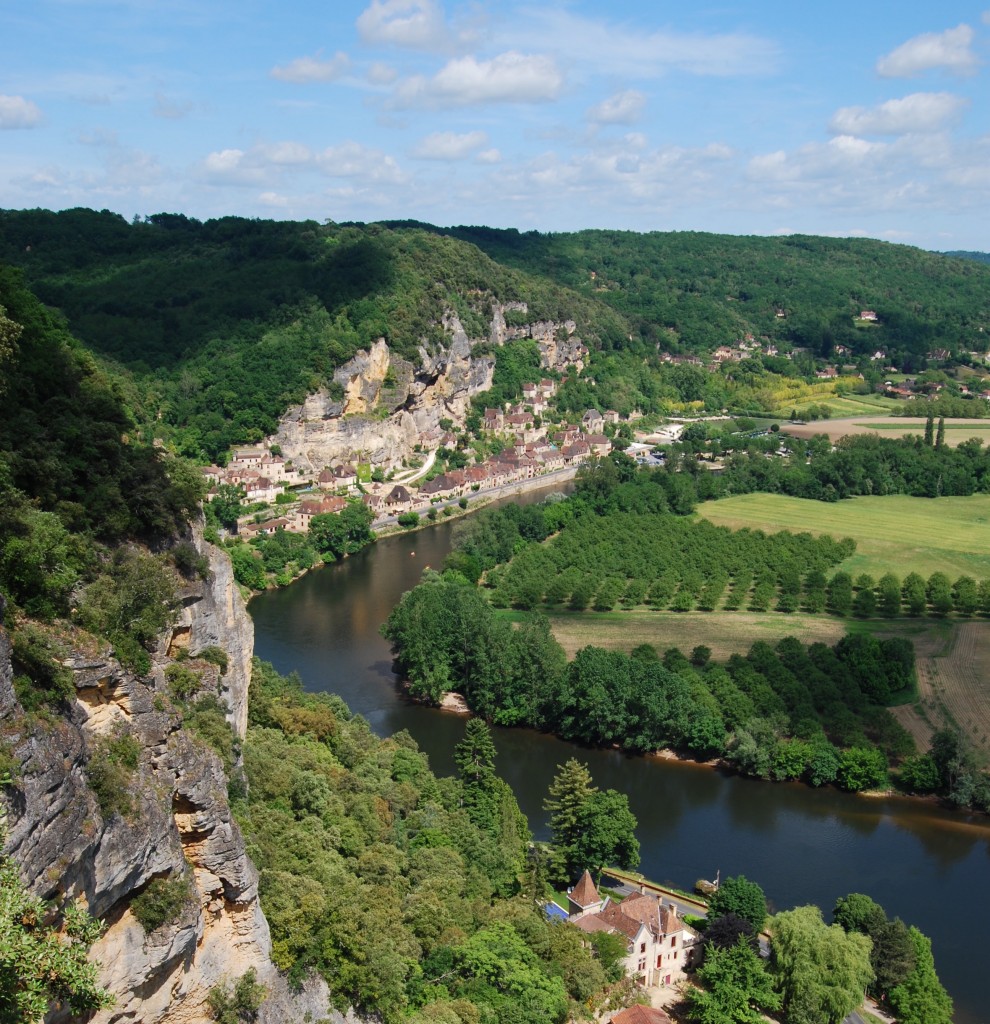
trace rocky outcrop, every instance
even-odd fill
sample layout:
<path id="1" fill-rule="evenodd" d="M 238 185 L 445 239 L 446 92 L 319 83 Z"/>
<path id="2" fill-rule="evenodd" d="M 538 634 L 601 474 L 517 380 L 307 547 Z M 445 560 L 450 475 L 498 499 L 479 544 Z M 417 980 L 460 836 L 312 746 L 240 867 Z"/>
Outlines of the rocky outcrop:
<path id="1" fill-rule="evenodd" d="M 495 359 L 472 356 L 473 341 L 469 339 L 457 317 L 451 314 L 443 322 L 450 343 L 434 352 L 421 347 L 418 367 L 394 357 L 383 339 L 375 343 L 369 351 L 362 351 L 336 371 L 334 378 L 336 398 L 326 388 L 287 412 L 273 441 L 297 465 L 311 471 L 318 471 L 335 462 L 355 459 L 385 468 L 397 466 L 419 446 L 441 436 L 440 420 L 447 418 L 462 423 L 469 409 L 471 397 L 491 387 Z"/>
<path id="2" fill-rule="evenodd" d="M 207 561 L 209 569 L 207 579 L 187 584 L 181 595 L 182 605 L 179 618 L 166 644 L 166 653 L 173 658 L 182 650 L 193 656 L 209 647 L 220 647 L 227 655 L 227 669 L 219 676 L 217 690 L 230 710 L 229 718 L 239 739 L 244 737 L 247 724 L 247 707 L 254 637 L 253 624 L 234 579 L 230 559 L 225 553 L 203 539 L 201 528 L 194 528 L 194 542 L 198 551 Z"/>
<path id="3" fill-rule="evenodd" d="M 383 338 L 339 368 L 334 375 L 334 388 L 319 391 L 288 411 L 271 443 L 279 445 L 284 456 L 306 471 L 319 471 L 335 462 L 356 460 L 386 469 L 399 466 L 419 446 L 427 447 L 442 435 L 440 423 L 444 418 L 462 426 L 474 396 L 491 388 L 495 359 L 474 354 L 474 348 L 483 341 L 499 346 L 518 338 L 533 338 L 539 346 L 544 368 L 561 371 L 574 364 L 581 368 L 588 351 L 576 334 L 576 323 L 541 321 L 521 326 L 507 326 L 505 312 L 527 313 L 525 303 L 495 304 L 487 338 L 470 339 L 457 316 L 449 312 L 442 323 L 448 342 L 433 352 L 421 346 L 418 365 L 394 357 Z"/>
<path id="4" fill-rule="evenodd" d="M 196 547 L 209 561 L 209 578 L 186 586 L 179 622 L 163 641 L 148 679 L 138 679 L 115 660 L 109 649 L 69 653 L 62 664 L 72 672 L 77 698 L 65 716 L 25 716 L 14 693 L 11 646 L 7 632 L 0 626 L 0 740 L 20 764 L 17 785 L 1 790 L 0 811 L 7 810 L 7 850 L 18 863 L 23 880 L 36 894 L 59 904 L 80 899 L 106 927 L 91 953 L 102 964 L 101 981 L 116 997 L 115 1007 L 92 1018 L 99 1024 L 210 1021 L 207 1000 L 212 987 L 233 981 L 251 968 L 270 995 L 260 1019 L 272 1023 L 332 1017 L 327 986 L 314 977 L 299 992 L 290 988 L 271 963 L 269 930 L 258 899 L 258 878 L 226 799 L 228 781 L 219 757 L 184 729 L 168 695 L 164 666 L 184 648 L 193 656 L 207 647 L 220 647 L 227 653 L 227 670 L 206 680 L 231 707 L 230 722 L 243 737 L 253 648 L 253 626 L 234 583 L 228 557 L 195 535 Z M 187 880 L 188 896 L 179 917 L 146 934 L 131 907 L 154 879 Z M 126 733 L 138 749 L 137 765 L 117 787 L 127 793 L 119 808 L 108 807 L 106 790 L 91 785 L 96 770 L 107 761 L 109 743 Z M 70 1018 L 55 1012 L 49 1019 L 53 1024 Z"/>
<path id="5" fill-rule="evenodd" d="M 2 682 L 3 733 L 21 766 L 19 782 L 8 801 L 8 848 L 33 892 L 58 902 L 80 900 L 107 925 L 91 954 L 103 965 L 101 980 L 115 995 L 117 1005 L 93 1018 L 97 1021 L 207 1021 L 206 1001 L 211 987 L 252 967 L 271 985 L 279 981 L 271 964 L 268 928 L 258 901 L 257 877 L 227 803 L 227 780 L 218 757 L 180 728 L 179 718 L 155 689 L 123 669 L 107 652 L 96 656 L 67 658 L 79 697 L 67 716 L 44 722 L 24 715 Z M 126 729 L 140 750 L 138 767 L 128 775 L 124 813 L 102 808 L 89 782 L 95 767 L 107 760 L 106 740 Z M 178 919 L 146 935 L 131 909 L 132 902 L 154 878 L 189 879 L 189 897 Z M 10 658 L 5 635 L 0 643 L 0 682 L 10 675 Z"/>

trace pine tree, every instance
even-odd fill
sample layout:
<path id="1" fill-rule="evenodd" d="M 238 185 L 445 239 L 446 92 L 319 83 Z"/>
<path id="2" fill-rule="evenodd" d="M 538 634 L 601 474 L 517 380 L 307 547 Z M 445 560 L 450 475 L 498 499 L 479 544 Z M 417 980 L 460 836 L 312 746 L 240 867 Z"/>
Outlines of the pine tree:
<path id="1" fill-rule="evenodd" d="M 549 821 L 553 844 L 560 849 L 571 848 L 578 837 L 584 806 L 597 789 L 593 784 L 589 769 L 586 765 L 573 758 L 558 767 L 558 772 L 549 788 L 549 794 L 544 803 L 544 809 L 550 813 Z"/>
<path id="2" fill-rule="evenodd" d="M 464 739 L 455 746 L 454 757 L 463 790 L 463 804 L 473 822 L 488 831 L 494 831 L 497 825 L 498 805 L 498 781 L 495 771 L 495 757 L 496 753 L 489 726 L 480 718 L 471 718 L 466 725 Z"/>

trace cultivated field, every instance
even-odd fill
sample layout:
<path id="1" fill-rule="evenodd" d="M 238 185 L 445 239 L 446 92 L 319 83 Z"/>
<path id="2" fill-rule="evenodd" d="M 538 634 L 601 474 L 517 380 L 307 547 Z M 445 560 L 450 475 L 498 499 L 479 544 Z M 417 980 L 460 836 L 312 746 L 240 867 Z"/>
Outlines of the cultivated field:
<path id="1" fill-rule="evenodd" d="M 746 527 L 773 532 L 784 528 L 794 532 L 829 533 L 836 538 L 851 537 L 857 542 L 857 553 L 840 566 L 854 575 L 865 572 L 877 578 L 890 571 L 902 577 L 913 571 L 926 577 L 939 569 L 954 579 L 963 574 L 979 579 L 990 578 L 990 495 L 930 499 L 891 495 L 880 497 L 865 496 L 834 503 L 764 494 L 748 494 L 700 504 L 698 513 L 716 524 L 737 528 Z"/>
<path id="2" fill-rule="evenodd" d="M 558 613 L 549 615 L 552 632 L 571 659 L 583 647 L 591 645 L 627 653 L 640 644 L 649 643 L 660 652 L 676 646 L 687 656 L 698 644 L 711 648 L 713 660 L 722 661 L 734 653 L 744 653 L 759 639 L 774 644 L 786 636 L 794 636 L 807 645 L 819 641 L 833 645 L 848 631 L 867 631 L 881 637 L 904 636 L 912 640 L 916 653 L 918 696 L 914 702 L 890 709 L 896 718 L 913 735 L 920 751 L 927 749 L 934 730 L 955 725 L 978 752 L 990 760 L 990 621 L 942 621 L 930 619 L 846 620 L 823 615 L 767 613 L 697 612 L 684 613 L 645 611 Z"/>
<path id="3" fill-rule="evenodd" d="M 834 645 L 844 634 L 848 626 L 844 620 L 824 615 L 735 612 L 675 612 L 638 610 L 614 612 L 550 613 L 549 618 L 553 634 L 571 659 L 580 648 L 591 645 L 627 653 L 640 644 L 649 643 L 661 653 L 668 648 L 677 646 L 686 656 L 698 645 L 709 646 L 714 660 L 724 660 L 734 653 L 745 653 L 754 642 L 763 640 L 774 644 L 786 636 L 794 636 L 808 644 L 820 641 Z"/>
<path id="4" fill-rule="evenodd" d="M 974 747 L 986 754 L 990 751 L 990 622 L 974 621 L 956 624 L 947 642 L 929 653 L 923 645 L 919 645 L 917 664 L 919 685 L 919 696 L 923 714 L 935 725 L 955 724 L 963 735 Z"/>
<path id="5" fill-rule="evenodd" d="M 843 418 L 816 421 L 804 424 L 781 422 L 781 432 L 803 438 L 808 438 L 822 434 L 827 435 L 833 442 L 848 435 L 873 433 L 880 436 L 896 438 L 906 435 L 923 436 L 926 423 L 925 417 L 897 417 L 871 418 L 865 407 L 860 415 L 853 415 Z M 945 444 L 954 446 L 973 437 L 990 440 L 990 419 L 957 419 L 945 421 Z"/>

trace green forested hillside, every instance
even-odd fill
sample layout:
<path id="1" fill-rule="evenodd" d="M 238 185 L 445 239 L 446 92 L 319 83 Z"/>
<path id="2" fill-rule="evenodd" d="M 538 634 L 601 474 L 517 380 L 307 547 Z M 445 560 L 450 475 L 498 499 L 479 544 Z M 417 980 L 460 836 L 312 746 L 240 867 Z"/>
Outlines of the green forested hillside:
<path id="1" fill-rule="evenodd" d="M 476 227 L 442 229 L 411 222 L 336 225 L 223 218 L 203 223 L 175 214 L 159 214 L 129 223 L 116 214 L 79 209 L 64 211 L 0 211 L 0 261 L 21 266 L 36 295 L 64 314 L 72 331 L 96 354 L 126 368 L 139 421 L 186 455 L 215 460 L 230 446 L 272 434 L 283 411 L 329 380 L 337 366 L 381 336 L 398 355 L 410 357 L 442 340 L 442 315 L 455 309 L 472 337 L 486 336 L 493 301 L 525 301 L 529 320 L 573 320 L 592 351 L 597 393 L 575 378 L 559 400 L 565 410 L 600 402 L 620 410 L 663 411 L 664 403 L 702 401 L 709 407 L 758 408 L 760 391 L 777 386 L 766 374 L 814 376 L 814 357 L 830 357 L 836 344 L 845 344 L 869 376 L 869 355 L 882 348 L 901 370 L 922 368 L 932 347 L 961 352 L 986 346 L 981 329 L 990 325 L 990 268 L 978 262 L 865 239 L 769 238 L 687 233 L 584 232 L 546 235 Z M 765 355 L 713 376 L 696 367 L 660 367 L 659 352 L 709 354 L 717 345 L 736 343 L 748 335 L 811 353 L 793 362 Z M 856 323 L 861 309 L 876 310 L 877 323 Z"/>
<path id="2" fill-rule="evenodd" d="M 807 236 L 767 237 L 719 235 L 694 232 L 648 233 L 597 231 L 545 235 L 460 226 L 448 233 L 476 244 L 498 262 L 547 275 L 564 286 L 595 296 L 628 317 L 636 335 L 672 350 L 695 351 L 726 343 L 748 331 L 808 347 L 824 357 L 840 342 L 858 353 L 884 346 L 899 364 L 924 355 L 933 345 L 961 350 L 978 344 L 979 328 L 990 326 L 990 272 L 975 262 L 874 240 Z M 855 326 L 854 319 L 864 308 L 876 311 L 880 327 Z"/>

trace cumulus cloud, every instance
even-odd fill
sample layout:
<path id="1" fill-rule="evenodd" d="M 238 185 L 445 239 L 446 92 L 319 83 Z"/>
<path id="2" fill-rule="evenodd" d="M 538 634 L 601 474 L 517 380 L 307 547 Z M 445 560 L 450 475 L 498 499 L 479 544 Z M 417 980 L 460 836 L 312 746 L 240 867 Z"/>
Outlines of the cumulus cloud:
<path id="1" fill-rule="evenodd" d="M 281 208 L 286 208 L 289 204 L 289 198 L 273 191 L 266 191 L 258 194 L 258 202 L 268 207 Z"/>
<path id="2" fill-rule="evenodd" d="M 835 113 L 829 123 L 829 130 L 836 135 L 862 136 L 873 135 L 901 135 L 911 133 L 928 133 L 940 131 L 951 121 L 957 117 L 968 103 L 964 98 L 945 92 L 935 93 L 915 93 L 899 99 L 892 99 L 872 108 L 857 106 L 842 108 Z"/>
<path id="3" fill-rule="evenodd" d="M 914 37 L 878 60 L 876 67 L 878 73 L 884 77 L 913 77 L 924 71 L 935 69 L 943 69 L 956 74 L 965 75 L 975 71 L 979 62 L 972 48 L 974 30 L 964 23 L 940 33 L 925 33 Z"/>
<path id="4" fill-rule="evenodd" d="M 336 146 L 328 147 L 316 156 L 316 164 L 324 175 L 336 178 L 354 178 L 377 183 L 403 184 L 408 178 L 402 171 L 395 159 L 379 150 L 351 141 Z"/>
<path id="5" fill-rule="evenodd" d="M 332 58 L 324 60 L 317 56 L 305 56 L 294 59 L 287 64 L 274 67 L 270 73 L 274 79 L 296 83 L 326 82 L 336 80 L 350 67 L 349 57 L 344 52 L 337 52 Z"/>
<path id="6" fill-rule="evenodd" d="M 205 165 L 208 170 L 219 172 L 228 172 L 238 167 L 245 154 L 241 149 L 226 149 L 221 151 L 210 153 L 205 160 Z"/>
<path id="7" fill-rule="evenodd" d="M 626 90 L 617 93 L 607 98 L 587 111 L 586 116 L 589 121 L 599 124 L 632 124 L 639 120 L 645 103 L 645 96 L 637 90 Z"/>
<path id="8" fill-rule="evenodd" d="M 500 162 L 502 158 L 500 151 L 496 148 L 491 148 L 478 153 L 475 158 L 475 161 L 480 164 L 496 164 Z"/>
<path id="9" fill-rule="evenodd" d="M 439 5 L 433 0 L 372 0 L 371 4 L 358 18 L 356 24 L 360 35 L 366 43 L 374 45 L 386 45 L 431 51 L 446 49 L 450 45 L 451 37 Z"/>
<path id="10" fill-rule="evenodd" d="M 209 153 L 200 165 L 200 175 L 213 184 L 250 185 L 264 187 L 266 192 L 276 194 L 273 186 L 293 176 L 308 173 L 337 178 L 360 178 L 371 182 L 400 183 L 406 180 L 394 158 L 380 151 L 352 141 L 317 150 L 295 141 L 257 144 L 246 151 L 234 147 Z"/>
<path id="11" fill-rule="evenodd" d="M 564 87 L 564 76 L 552 58 L 544 55 L 526 55 L 516 51 L 508 51 L 488 60 L 479 60 L 472 55 L 451 60 L 432 78 L 414 76 L 400 83 L 393 96 L 392 105 L 400 107 L 425 106 L 449 107 L 496 103 L 534 103 L 555 100 Z"/>
<path id="12" fill-rule="evenodd" d="M 35 127 L 42 120 L 42 113 L 40 109 L 35 103 L 20 96 L 6 95 L 0 94 L 0 130 L 27 129 Z"/>
<path id="13" fill-rule="evenodd" d="M 616 23 L 583 16 L 561 6 L 549 6 L 523 11 L 511 24 L 512 37 L 540 38 L 542 45 L 584 68 L 625 77 L 655 78 L 672 71 L 714 76 L 759 75 L 775 70 L 780 60 L 776 44 L 764 38 L 743 32 L 706 33 L 702 32 L 648 31 L 637 25 Z"/>
<path id="14" fill-rule="evenodd" d="M 481 130 L 467 133 L 441 132 L 433 133 L 420 141 L 412 151 L 412 155 L 420 159 L 439 160 L 460 160 L 468 157 L 487 142 L 487 134 Z"/>

